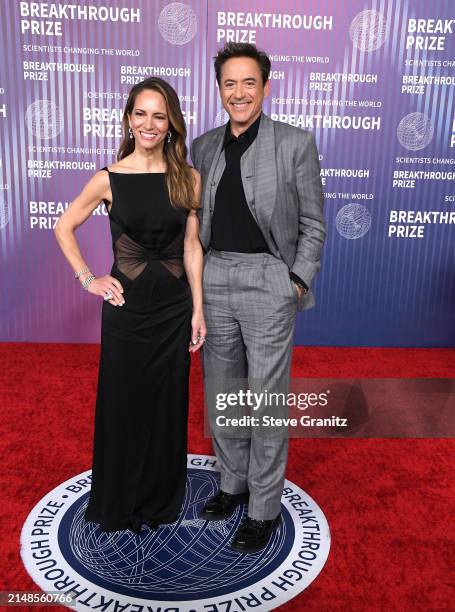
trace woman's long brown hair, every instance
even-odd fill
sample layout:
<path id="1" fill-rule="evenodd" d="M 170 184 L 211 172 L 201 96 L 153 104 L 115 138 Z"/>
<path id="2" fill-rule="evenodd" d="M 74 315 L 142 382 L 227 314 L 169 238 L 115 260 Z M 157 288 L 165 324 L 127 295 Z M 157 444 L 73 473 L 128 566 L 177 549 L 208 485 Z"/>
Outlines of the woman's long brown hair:
<path id="1" fill-rule="evenodd" d="M 186 160 L 187 155 L 186 138 L 186 125 L 181 111 L 179 99 L 174 89 L 165 81 L 159 78 L 151 77 L 134 85 L 131 90 L 124 111 L 122 120 L 124 136 L 118 151 L 117 159 L 121 160 L 134 151 L 135 145 L 135 140 L 129 137 L 129 117 L 133 111 L 137 95 L 144 90 L 152 90 L 158 92 L 164 97 L 169 121 L 169 129 L 173 135 L 170 144 L 166 138 L 163 150 L 167 163 L 167 171 L 166 180 L 171 204 L 175 207 L 189 210 L 197 208 L 199 204 L 195 201 L 194 192 L 194 179 L 189 165 Z"/>

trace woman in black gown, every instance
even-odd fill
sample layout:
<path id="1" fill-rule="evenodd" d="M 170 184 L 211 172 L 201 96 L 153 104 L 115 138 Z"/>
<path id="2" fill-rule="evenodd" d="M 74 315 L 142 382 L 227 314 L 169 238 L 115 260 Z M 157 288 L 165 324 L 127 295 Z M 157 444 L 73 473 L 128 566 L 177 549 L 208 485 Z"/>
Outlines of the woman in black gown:
<path id="1" fill-rule="evenodd" d="M 198 236 L 197 210 L 200 197 L 200 175 L 186 163 L 186 130 L 177 95 L 170 85 L 158 78 L 150 78 L 134 86 L 129 95 L 123 118 L 125 136 L 119 150 L 117 162 L 95 174 L 61 217 L 55 231 L 58 242 L 83 287 L 95 295 L 103 297 L 101 349 L 96 410 L 91 494 L 84 518 L 99 524 L 103 531 L 130 529 L 138 534 L 143 523 L 153 528 L 177 520 L 185 491 L 188 396 L 190 352 L 198 350 L 205 340 L 206 330 L 202 308 L 202 250 Z M 108 208 L 114 259 L 110 274 L 96 279 L 81 255 L 74 232 L 89 216 L 102 200 Z"/>

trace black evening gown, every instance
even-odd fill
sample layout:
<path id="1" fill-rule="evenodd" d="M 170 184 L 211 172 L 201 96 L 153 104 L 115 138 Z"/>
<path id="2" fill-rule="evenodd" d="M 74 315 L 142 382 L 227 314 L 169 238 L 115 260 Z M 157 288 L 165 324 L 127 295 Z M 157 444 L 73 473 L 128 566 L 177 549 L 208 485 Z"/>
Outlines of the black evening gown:
<path id="1" fill-rule="evenodd" d="M 183 246 L 187 211 L 172 207 L 168 196 L 165 173 L 128 174 L 111 172 L 104 168 L 109 174 L 113 199 L 109 217 L 114 256 L 111 274 L 122 283 L 126 303 L 122 307 L 103 302 L 102 317 L 101 350 L 96 408 L 91 492 L 85 515 L 87 520 L 97 523 L 103 531 L 130 530 L 140 532 L 142 523 L 152 527 L 176 521 L 184 498 L 186 479 L 187 419 L 188 407 L 192 297 L 183 266 Z"/>

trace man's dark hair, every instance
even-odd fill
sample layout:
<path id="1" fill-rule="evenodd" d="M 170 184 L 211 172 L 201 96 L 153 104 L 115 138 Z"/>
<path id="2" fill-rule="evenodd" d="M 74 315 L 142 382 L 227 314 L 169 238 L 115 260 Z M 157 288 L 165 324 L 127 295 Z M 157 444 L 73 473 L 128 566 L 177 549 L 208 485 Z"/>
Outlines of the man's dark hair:
<path id="1" fill-rule="evenodd" d="M 257 49 L 255 45 L 247 43 L 240 43 L 228 42 L 223 48 L 219 50 L 217 54 L 214 58 L 214 63 L 216 79 L 219 86 L 221 83 L 221 72 L 223 64 L 229 59 L 239 57 L 247 57 L 251 58 L 257 62 L 261 71 L 263 84 L 264 86 L 269 77 L 271 67 L 271 63 L 269 58 L 265 52 Z"/>

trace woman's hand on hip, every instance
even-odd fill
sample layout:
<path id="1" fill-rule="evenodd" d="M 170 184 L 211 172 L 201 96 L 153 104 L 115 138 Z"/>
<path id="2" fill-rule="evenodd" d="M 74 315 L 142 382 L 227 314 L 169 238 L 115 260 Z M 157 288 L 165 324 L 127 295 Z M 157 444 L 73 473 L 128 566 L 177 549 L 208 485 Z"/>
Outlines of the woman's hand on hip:
<path id="1" fill-rule="evenodd" d="M 95 279 L 88 285 L 88 291 L 93 294 L 101 296 L 112 305 L 117 306 L 122 306 L 125 302 L 123 295 L 123 288 L 120 282 L 115 278 L 109 275 L 106 275 Z M 106 298 L 111 295 L 109 299 Z"/>

